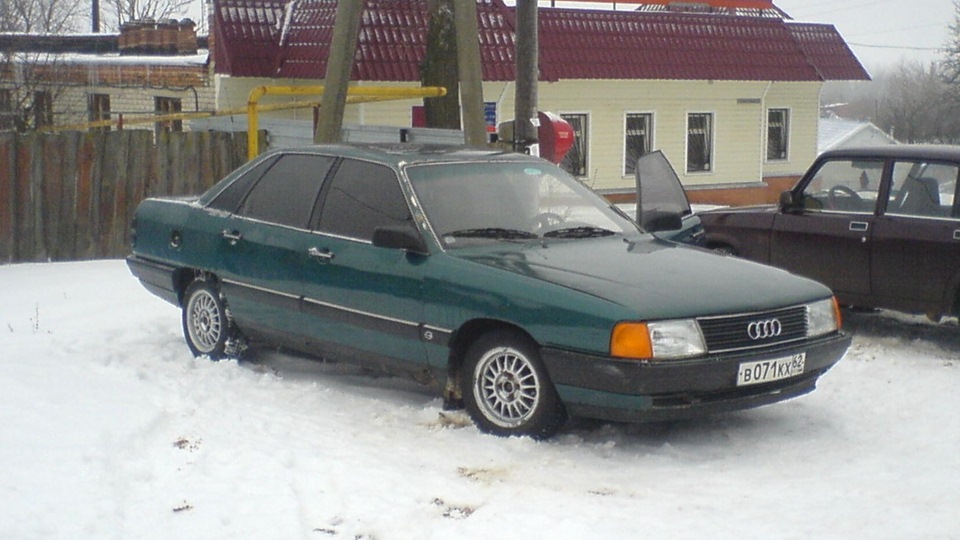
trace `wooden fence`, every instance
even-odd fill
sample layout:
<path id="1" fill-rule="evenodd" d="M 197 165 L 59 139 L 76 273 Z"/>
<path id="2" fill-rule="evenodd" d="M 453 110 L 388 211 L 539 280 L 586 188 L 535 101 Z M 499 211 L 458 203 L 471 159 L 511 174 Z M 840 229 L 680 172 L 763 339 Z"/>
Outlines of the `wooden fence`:
<path id="1" fill-rule="evenodd" d="M 246 160 L 246 133 L 184 132 L 162 133 L 155 138 L 153 131 L 127 130 L 110 132 L 68 132 L 56 134 L 24 134 L 0 133 L 0 263 L 31 261 L 56 261 L 122 257 L 128 253 L 129 225 L 138 202 L 149 196 L 199 194 Z"/>

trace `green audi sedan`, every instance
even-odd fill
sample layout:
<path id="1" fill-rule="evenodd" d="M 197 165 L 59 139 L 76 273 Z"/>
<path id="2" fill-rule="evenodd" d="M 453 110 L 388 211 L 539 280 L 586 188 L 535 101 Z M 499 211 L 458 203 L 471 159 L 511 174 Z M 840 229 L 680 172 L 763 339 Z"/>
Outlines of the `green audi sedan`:
<path id="1" fill-rule="evenodd" d="M 281 347 L 325 359 L 356 363 L 434 383 L 448 407 L 464 407 L 481 430 L 500 435 L 552 436 L 570 415 L 621 421 L 668 420 L 750 408 L 805 394 L 843 356 L 850 343 L 830 289 L 784 271 L 663 240 L 664 231 L 648 231 L 559 168 L 538 158 L 492 150 L 406 145 L 384 146 L 329 145 L 273 151 L 253 160 L 198 197 L 143 200 L 135 215 L 129 268 L 148 290 L 181 307 L 184 336 L 191 353 L 213 359 L 234 357 L 255 346 Z M 680 227 L 681 218 L 664 217 L 649 228 Z"/>

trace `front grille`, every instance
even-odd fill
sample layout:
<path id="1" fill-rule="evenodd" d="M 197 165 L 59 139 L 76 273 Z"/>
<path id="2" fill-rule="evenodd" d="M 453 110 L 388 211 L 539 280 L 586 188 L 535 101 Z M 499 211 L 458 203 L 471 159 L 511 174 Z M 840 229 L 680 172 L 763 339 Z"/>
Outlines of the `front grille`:
<path id="1" fill-rule="evenodd" d="M 757 313 L 702 318 L 697 319 L 706 342 L 708 352 L 713 353 L 758 348 L 805 339 L 807 330 L 807 311 L 805 305 Z M 751 335 L 751 324 L 755 326 Z"/>

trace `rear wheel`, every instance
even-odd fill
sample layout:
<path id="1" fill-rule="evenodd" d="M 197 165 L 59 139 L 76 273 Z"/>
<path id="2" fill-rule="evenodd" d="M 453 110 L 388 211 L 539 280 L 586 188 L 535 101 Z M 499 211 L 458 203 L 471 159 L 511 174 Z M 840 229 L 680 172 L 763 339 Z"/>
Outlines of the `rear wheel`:
<path id="1" fill-rule="evenodd" d="M 196 280 L 189 285 L 185 292 L 182 313 L 182 324 L 184 334 L 188 347 L 195 356 L 206 356 L 214 360 L 218 360 L 227 357 L 227 345 L 232 332 L 230 321 L 227 315 L 226 306 L 216 286 L 205 280 Z"/>
<path id="2" fill-rule="evenodd" d="M 467 350 L 463 374 L 468 378 L 470 387 L 463 393 L 465 405 L 471 417 L 481 430 L 500 436 L 528 436 L 538 439 L 548 438 L 558 431 L 566 417 L 562 404 L 544 368 L 536 347 L 529 339 L 514 331 L 500 330 L 485 334 Z"/>

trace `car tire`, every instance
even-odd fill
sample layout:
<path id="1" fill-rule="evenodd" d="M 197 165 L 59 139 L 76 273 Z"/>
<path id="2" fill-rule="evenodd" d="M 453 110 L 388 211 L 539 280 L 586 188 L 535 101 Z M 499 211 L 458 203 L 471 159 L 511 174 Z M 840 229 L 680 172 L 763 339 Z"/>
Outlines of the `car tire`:
<path id="1" fill-rule="evenodd" d="M 182 327 L 187 346 L 195 357 L 206 356 L 213 360 L 219 360 L 229 356 L 226 351 L 228 340 L 231 336 L 232 330 L 225 303 L 217 287 L 206 280 L 200 279 L 192 282 L 185 291 L 182 312 Z"/>
<path id="2" fill-rule="evenodd" d="M 466 353 L 463 373 L 470 386 L 463 393 L 465 406 L 472 419 L 482 431 L 500 436 L 529 436 L 535 439 L 546 439 L 555 434 L 566 420 L 565 410 L 544 367 L 536 345 L 519 333 L 511 330 L 499 330 L 485 334 L 472 345 Z"/>

